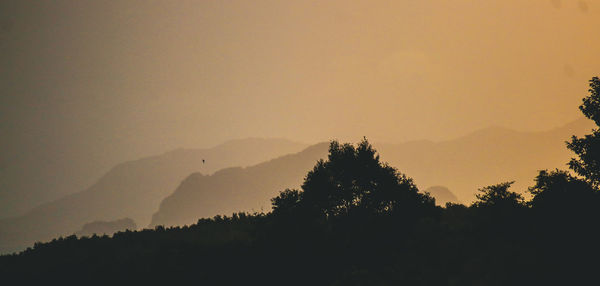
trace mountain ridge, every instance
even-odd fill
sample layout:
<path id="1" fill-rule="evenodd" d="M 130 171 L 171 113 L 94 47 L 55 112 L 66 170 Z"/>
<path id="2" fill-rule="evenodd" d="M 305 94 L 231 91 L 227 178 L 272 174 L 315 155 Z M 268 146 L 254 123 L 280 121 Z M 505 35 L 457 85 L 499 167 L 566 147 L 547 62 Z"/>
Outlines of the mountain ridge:
<path id="1" fill-rule="evenodd" d="M 158 207 L 163 198 L 170 194 L 188 174 L 197 171 L 209 173 L 229 166 L 250 165 L 304 148 L 302 143 L 279 139 L 253 139 L 233 141 L 229 144 L 220 144 L 211 149 L 182 150 L 120 163 L 109 170 L 91 186 L 79 192 L 67 195 L 54 201 L 43 204 L 29 211 L 24 215 L 0 220 L 0 252 L 12 251 L 20 249 L 37 241 L 43 241 L 62 235 L 68 235 L 78 230 L 86 223 L 99 220 L 110 221 L 126 217 L 132 218 L 138 226 L 148 225 L 152 214 Z"/>
<path id="2" fill-rule="evenodd" d="M 153 214 L 150 228 L 159 225 L 188 224 L 195 223 L 198 218 L 208 216 L 231 213 L 239 211 L 254 211 L 270 209 L 269 199 L 276 193 L 286 188 L 298 187 L 305 175 L 317 161 L 325 156 L 327 151 L 328 143 L 319 143 L 310 146 L 297 153 L 286 155 L 248 167 L 235 167 L 223 169 L 208 176 L 197 173 L 190 174 L 177 188 L 174 192 L 162 201 L 158 211 Z M 216 183 L 220 196 L 215 200 L 211 200 L 208 192 L 196 192 L 198 186 L 205 186 L 208 190 L 213 190 Z M 257 177 L 256 174 L 261 174 L 266 171 L 273 179 L 269 181 L 262 177 Z M 198 205 L 204 206 L 200 212 L 196 212 Z M 181 214 L 185 211 L 192 212 L 194 214 Z M 175 212 L 164 211 L 172 208 Z M 240 189 L 244 189 L 247 191 L 236 192 Z M 189 205 L 193 201 L 197 205 Z M 172 213 L 178 213 L 171 217 Z M 184 200 L 179 199 L 183 196 Z M 231 179 L 232 175 L 235 179 Z"/>
<path id="3" fill-rule="evenodd" d="M 440 202 L 459 201 L 466 203 L 473 200 L 477 189 L 504 181 L 517 181 L 513 189 L 522 193 L 530 186 L 538 170 L 558 168 L 565 165 L 570 155 L 563 143 L 574 134 L 582 134 L 591 129 L 592 123 L 585 120 L 577 120 L 560 127 L 538 132 L 525 132 L 493 127 L 480 130 L 454 140 L 436 142 L 419 140 L 395 144 L 374 144 L 382 159 L 415 181 L 422 191 L 440 185 L 452 190 L 450 199 L 440 197 Z M 302 177 L 312 168 L 319 157 L 313 153 L 313 166 L 305 165 L 293 170 L 296 177 L 285 174 L 283 170 L 267 166 L 275 161 L 279 164 L 286 161 L 286 156 L 250 167 L 223 170 L 210 176 L 189 176 L 190 180 L 183 183 L 168 197 L 163 200 L 159 209 L 154 215 L 150 228 L 159 225 L 178 225 L 194 223 L 199 218 L 239 211 L 251 211 L 250 206 L 259 206 L 270 209 L 269 199 L 286 188 L 299 188 Z M 291 177 L 287 182 L 278 181 L 272 184 L 265 182 L 272 178 L 285 175 Z M 321 148 L 319 155 L 326 155 L 326 143 L 321 143 L 307 148 Z M 247 195 L 253 192 L 262 192 L 259 201 L 251 201 Z M 262 180 L 262 189 L 256 188 L 256 180 Z M 210 193 L 220 195 L 219 199 L 207 197 Z M 245 198 L 245 205 L 237 201 L 239 196 Z M 219 207 L 220 200 L 231 204 Z M 249 172 L 261 178 L 249 178 Z M 261 165 L 266 172 L 261 174 L 259 170 Z M 290 161 L 284 164 L 294 164 Z"/>
<path id="4" fill-rule="evenodd" d="M 0 252 L 21 249 L 35 241 L 41 241 L 68 234 L 80 229 L 83 224 L 98 220 L 110 221 L 124 217 L 132 217 L 138 226 L 155 225 L 161 221 L 159 213 L 164 202 L 171 200 L 183 181 L 195 173 L 193 179 L 231 181 L 237 176 L 254 188 L 256 194 L 235 196 L 226 192 L 226 197 L 239 201 L 226 208 L 205 207 L 206 212 L 188 217 L 182 216 L 177 222 L 194 223 L 201 216 L 211 216 L 239 211 L 270 209 L 269 198 L 286 187 L 298 187 L 307 171 L 311 169 L 316 161 L 326 154 L 326 142 L 307 147 L 301 143 L 292 143 L 278 152 L 272 152 L 273 146 L 291 141 L 283 139 L 271 139 L 250 138 L 230 141 L 215 146 L 210 149 L 188 149 L 180 148 L 161 154 L 121 163 L 112 168 L 93 185 L 84 191 L 69 195 L 51 203 L 44 204 L 19 217 L 0 220 Z M 592 122 L 584 119 L 579 119 L 556 128 L 537 132 L 516 131 L 500 127 L 485 128 L 455 139 L 442 141 L 417 140 L 391 144 L 387 143 L 374 144 L 382 159 L 412 178 L 422 190 L 432 186 L 441 185 L 448 187 L 461 202 L 468 203 L 478 188 L 504 181 L 517 180 L 513 188 L 522 193 L 532 182 L 539 169 L 564 168 L 571 155 L 563 143 L 573 135 L 583 135 L 593 128 Z M 244 175 L 248 170 L 264 170 L 274 161 L 293 154 L 302 148 L 307 149 L 316 148 L 311 158 L 305 158 L 302 166 L 290 171 L 293 175 L 281 175 L 283 171 L 296 167 L 281 165 L 273 168 L 271 177 L 281 177 L 271 190 L 258 189 L 265 179 L 257 171 L 251 176 Z M 203 154 L 189 155 L 195 152 L 204 152 L 208 150 L 216 150 L 220 153 L 227 153 L 232 159 L 228 162 L 217 155 Z M 171 178 L 169 182 L 157 184 L 155 180 L 164 176 Z M 244 151 L 235 149 L 240 145 L 253 145 Z M 141 185 L 149 186 L 142 191 L 133 191 Z M 197 174 L 198 166 L 203 166 L 202 175 Z M 182 203 L 193 203 L 193 200 L 184 199 Z M 108 195 L 115 199 L 109 200 L 101 198 Z M 142 168 L 146 164 L 153 167 Z M 268 141 L 275 145 L 264 144 Z M 259 198 L 260 202 L 252 201 Z M 82 200 L 89 203 L 81 204 Z"/>

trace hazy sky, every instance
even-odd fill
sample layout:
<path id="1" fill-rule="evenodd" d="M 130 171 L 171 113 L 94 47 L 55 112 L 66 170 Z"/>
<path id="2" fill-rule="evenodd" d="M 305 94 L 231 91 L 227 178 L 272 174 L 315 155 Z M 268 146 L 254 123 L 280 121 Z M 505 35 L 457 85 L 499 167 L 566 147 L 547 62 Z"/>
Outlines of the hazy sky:
<path id="1" fill-rule="evenodd" d="M 577 107 L 587 92 L 587 80 L 600 73 L 600 1 L 533 0 L 495 1 L 176 1 L 1 1 L 0 9 L 0 199 L 23 188 L 40 188 L 40 184 L 70 192 L 77 191 L 117 162 L 182 147 L 205 147 L 238 137 L 282 137 L 305 142 L 314 142 L 337 138 L 351 141 L 366 135 L 373 141 L 395 142 L 422 138 L 439 140 L 456 137 L 482 127 L 499 125 L 520 130 L 548 129 L 580 117 Z M 40 190 L 36 197 L 54 197 Z"/>

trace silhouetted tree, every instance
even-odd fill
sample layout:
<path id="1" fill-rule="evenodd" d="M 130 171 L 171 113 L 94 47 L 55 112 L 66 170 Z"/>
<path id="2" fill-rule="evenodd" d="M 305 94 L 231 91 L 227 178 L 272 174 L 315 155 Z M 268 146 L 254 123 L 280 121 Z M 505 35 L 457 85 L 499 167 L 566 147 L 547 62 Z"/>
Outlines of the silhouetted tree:
<path id="1" fill-rule="evenodd" d="M 510 232 L 515 232 L 515 227 L 521 226 L 519 220 L 523 218 L 523 213 L 526 208 L 525 200 L 521 194 L 509 191 L 510 186 L 515 182 L 511 181 L 489 186 L 479 189 L 480 193 L 476 195 L 477 200 L 472 207 L 476 214 L 476 221 L 481 228 L 491 232 L 502 233 L 506 235 Z"/>
<path id="2" fill-rule="evenodd" d="M 562 277 L 567 282 L 572 283 L 571 279 L 580 279 L 584 277 L 591 278 L 587 275 L 595 272 L 596 263 L 589 263 L 597 260 L 600 249 L 597 245 L 597 238 L 600 233 L 597 227 L 600 216 L 600 200 L 599 193 L 586 180 L 578 178 L 562 170 L 549 171 L 541 171 L 535 180 L 535 185 L 528 190 L 533 196 L 529 204 L 533 212 L 532 221 L 532 231 L 536 240 L 533 247 L 538 248 L 539 264 L 536 270 L 544 276 L 548 273 L 571 273 Z"/>
<path id="3" fill-rule="evenodd" d="M 335 140 L 330 143 L 328 161 L 320 160 L 307 175 L 302 187 L 302 192 L 286 190 L 277 197 L 273 199 L 274 213 L 279 213 L 291 208 L 300 207 L 309 211 L 325 217 L 332 217 L 353 214 L 362 214 L 405 213 L 413 215 L 419 213 L 424 209 L 435 209 L 433 198 L 427 194 L 420 193 L 412 180 L 385 163 L 380 162 L 379 155 L 365 137 L 356 147 L 351 144 L 341 144 Z"/>
<path id="4" fill-rule="evenodd" d="M 296 210 L 299 206 L 299 204 L 302 198 L 302 194 L 299 190 L 293 189 L 286 189 L 284 192 L 280 192 L 279 196 L 272 198 L 271 200 L 273 208 L 273 213 L 276 215 L 289 215 L 294 214 Z"/>
<path id="5" fill-rule="evenodd" d="M 570 142 L 567 143 L 568 148 L 576 154 L 579 158 L 572 158 L 569 164 L 570 168 L 583 177 L 596 188 L 600 187 L 600 130 L 597 128 L 592 130 L 592 134 L 588 134 L 581 138 L 573 136 Z M 590 81 L 590 95 L 584 98 L 580 109 L 585 116 L 595 122 L 597 126 L 600 126 L 600 79 L 594 76 Z"/>
<path id="6" fill-rule="evenodd" d="M 479 200 L 473 204 L 477 207 L 493 207 L 505 209 L 524 207 L 524 199 L 522 195 L 508 190 L 515 181 L 511 181 L 489 186 L 479 189 L 480 194 L 477 194 L 476 197 Z"/>
<path id="7" fill-rule="evenodd" d="M 550 211 L 553 215 L 565 217 L 577 212 L 593 209 L 597 207 L 599 197 L 599 193 L 594 189 L 585 181 L 573 176 L 566 171 L 558 170 L 550 172 L 543 169 L 535 179 L 535 185 L 528 190 L 533 196 L 529 203 L 533 208 Z"/>

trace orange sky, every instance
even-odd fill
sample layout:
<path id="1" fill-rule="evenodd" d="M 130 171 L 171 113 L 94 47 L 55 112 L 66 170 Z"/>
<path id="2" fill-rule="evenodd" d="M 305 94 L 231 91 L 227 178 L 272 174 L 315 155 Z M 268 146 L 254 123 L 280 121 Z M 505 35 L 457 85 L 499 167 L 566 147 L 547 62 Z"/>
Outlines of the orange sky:
<path id="1" fill-rule="evenodd" d="M 4 194 L 19 180 L 28 180 L 32 177 L 75 176 L 68 193 L 77 190 L 115 163 L 180 147 L 205 147 L 238 137 L 282 137 L 310 143 L 335 138 L 354 141 L 365 135 L 373 141 L 397 142 L 415 139 L 441 140 L 455 137 L 486 126 L 498 125 L 521 130 L 549 129 L 580 117 L 577 107 L 587 92 L 587 80 L 600 73 L 600 36 L 600 1 L 532 0 L 504 1 L 92 1 L 1 1 L 0 6 L 0 105 L 1 159 L 0 191 Z M 27 168 L 27 178 L 20 177 Z"/>

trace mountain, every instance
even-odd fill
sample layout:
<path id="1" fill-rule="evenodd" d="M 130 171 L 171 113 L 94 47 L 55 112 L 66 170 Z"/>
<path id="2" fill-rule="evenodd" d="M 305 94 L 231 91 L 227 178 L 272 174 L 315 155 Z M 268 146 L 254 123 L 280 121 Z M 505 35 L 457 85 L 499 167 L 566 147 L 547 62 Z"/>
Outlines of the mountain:
<path id="1" fill-rule="evenodd" d="M 528 186 L 532 185 L 538 169 L 566 168 L 565 164 L 571 156 L 564 143 L 573 134 L 581 135 L 589 132 L 594 125 L 589 121 L 581 119 L 558 128 L 542 132 L 521 132 L 498 127 L 483 129 L 459 138 L 441 142 L 415 141 L 398 144 L 374 144 L 381 156 L 382 161 L 387 162 L 415 180 L 416 184 L 423 190 L 430 191 L 440 204 L 447 201 L 468 203 L 472 201 L 478 188 L 506 181 L 516 181 L 513 190 L 524 192 Z M 326 157 L 327 144 L 321 143 L 310 147 L 299 153 L 282 157 L 247 168 L 229 168 L 208 176 L 194 173 L 184 180 L 174 192 L 161 203 L 158 211 L 153 216 L 151 226 L 162 225 L 166 226 L 191 224 L 203 217 L 211 217 L 218 214 L 229 214 L 239 211 L 270 210 L 270 199 L 286 188 L 298 188 L 307 172 L 313 167 L 317 159 Z M 424 188 L 441 184 L 446 187 Z"/>
<path id="2" fill-rule="evenodd" d="M 312 146 L 298 153 L 288 155 L 246 168 L 227 168 L 208 176 L 197 173 L 192 174 L 185 179 L 173 193 L 161 202 L 159 210 L 153 216 L 150 226 L 163 225 L 187 225 L 195 223 L 201 217 L 211 217 L 217 214 L 229 214 L 239 211 L 270 211 L 270 199 L 286 188 L 298 188 L 302 182 L 306 174 L 315 164 L 318 160 L 327 156 L 328 143 L 321 143 Z"/>
<path id="3" fill-rule="evenodd" d="M 436 201 L 436 205 L 443 206 L 445 206 L 447 202 L 454 203 L 459 203 L 458 198 L 447 188 L 443 186 L 433 186 L 428 188 L 423 191 L 428 193 L 434 197 Z"/>
<path id="4" fill-rule="evenodd" d="M 283 140 L 250 139 L 230 142 L 211 149 L 197 150 L 177 150 L 161 155 L 121 164 L 115 167 L 91 187 L 84 191 L 41 206 L 20 217 L 0 220 L 0 252 L 18 250 L 35 242 L 73 233 L 86 223 L 99 220 L 110 221 L 129 216 L 140 226 L 191 224 L 200 218 L 240 211 L 267 211 L 270 207 L 269 199 L 286 188 L 299 187 L 305 175 L 314 165 L 317 160 L 326 156 L 327 144 L 323 143 L 312 146 L 299 153 L 276 157 L 301 150 L 304 145 Z M 505 181 L 516 181 L 512 190 L 523 192 L 532 184 L 538 169 L 564 168 L 572 154 L 564 144 L 573 134 L 582 135 L 590 132 L 594 125 L 591 121 L 580 119 L 564 126 L 541 132 L 521 132 L 499 127 L 486 128 L 458 138 L 441 142 L 415 141 L 397 144 L 375 144 L 375 148 L 380 152 L 382 159 L 414 179 L 416 184 L 423 190 L 430 186 L 442 185 L 450 189 L 460 202 L 471 203 L 478 188 Z M 229 168 L 233 166 L 251 166 Z"/>
<path id="5" fill-rule="evenodd" d="M 135 222 L 129 218 L 122 219 L 111 221 L 96 221 L 84 224 L 82 228 L 74 234 L 80 237 L 82 236 L 103 235 L 111 235 L 117 232 L 122 231 L 129 230 L 133 230 L 137 229 Z"/>
<path id="6" fill-rule="evenodd" d="M 37 241 L 44 241 L 58 236 L 71 234 L 78 230 L 86 223 L 99 220 L 109 221 L 127 217 L 131 218 L 139 225 L 144 226 L 149 224 L 152 215 L 158 208 L 161 201 L 174 190 L 181 181 L 192 172 L 199 172 L 209 174 L 217 170 L 233 166 L 247 166 L 300 150 L 306 145 L 282 139 L 243 139 L 228 142 L 209 149 L 180 149 L 160 155 L 123 163 L 114 167 L 94 184 L 85 190 L 39 206 L 21 216 L 0 220 L 0 253 L 18 250 Z"/>
<path id="7" fill-rule="evenodd" d="M 529 186 L 533 185 L 533 180 L 540 169 L 567 169 L 566 164 L 574 154 L 566 148 L 565 142 L 573 135 L 579 136 L 589 133 L 594 126 L 593 122 L 583 118 L 560 127 L 540 132 L 521 132 L 499 127 L 486 128 L 453 140 L 438 142 L 422 141 L 397 144 L 380 144 L 376 145 L 382 159 L 414 179 L 416 184 L 422 187 L 438 185 L 447 186 L 458 198 L 460 202 L 467 203 L 472 202 L 477 189 L 490 185 L 506 181 L 515 181 L 512 190 L 524 193 Z"/>

